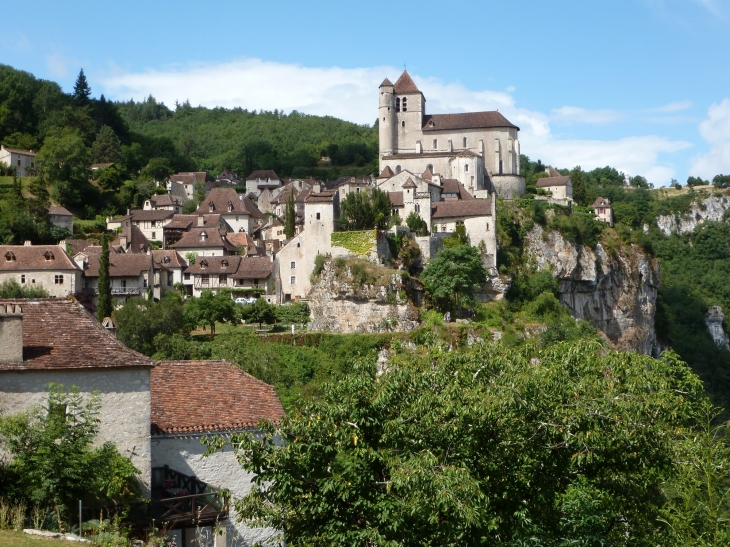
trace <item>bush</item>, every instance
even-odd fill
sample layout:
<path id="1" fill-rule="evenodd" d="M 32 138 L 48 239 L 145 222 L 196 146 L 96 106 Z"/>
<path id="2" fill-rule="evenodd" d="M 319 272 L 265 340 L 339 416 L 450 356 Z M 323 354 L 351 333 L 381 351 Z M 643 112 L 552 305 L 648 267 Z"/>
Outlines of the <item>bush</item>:
<path id="1" fill-rule="evenodd" d="M 33 287 L 19 284 L 17 281 L 11 279 L 0 284 L 0 298 L 45 298 L 50 297 L 48 293 L 43 287 L 39 286 Z"/>

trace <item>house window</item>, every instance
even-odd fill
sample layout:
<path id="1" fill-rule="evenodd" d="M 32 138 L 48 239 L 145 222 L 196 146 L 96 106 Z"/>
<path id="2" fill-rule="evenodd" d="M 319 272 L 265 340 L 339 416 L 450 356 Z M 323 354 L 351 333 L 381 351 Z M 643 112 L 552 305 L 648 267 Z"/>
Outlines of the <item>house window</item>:
<path id="1" fill-rule="evenodd" d="M 126 280 L 121 280 L 121 286 L 122 288 L 126 288 Z"/>
<path id="2" fill-rule="evenodd" d="M 416 203 L 414 208 L 415 212 L 420 212 L 420 204 Z"/>
<path id="3" fill-rule="evenodd" d="M 151 236 L 153 240 L 156 239 L 156 232 L 151 232 Z"/>
<path id="4" fill-rule="evenodd" d="M 190 273 L 185 273 L 184 276 L 184 280 L 190 280 Z"/>
<path id="5" fill-rule="evenodd" d="M 148 286 L 148 281 L 147 277 L 144 277 L 143 280 L 143 288 L 147 288 Z"/>
<path id="6" fill-rule="evenodd" d="M 219 277 L 218 282 L 219 280 L 219 284 L 223 285 L 227 284 L 227 274 L 220 274 Z"/>
<path id="7" fill-rule="evenodd" d="M 22 284 L 25 284 L 26 282 L 26 275 L 24 274 L 22 274 L 20 278 Z"/>
<path id="8" fill-rule="evenodd" d="M 401 124 L 402 127 L 405 127 L 405 121 L 402 121 Z"/>
<path id="9" fill-rule="evenodd" d="M 396 173 L 397 174 L 401 172 L 401 167 L 400 165 L 396 165 L 395 171 Z"/>
<path id="10" fill-rule="evenodd" d="M 490 226 L 488 221 L 486 224 L 486 231 L 489 231 L 490 230 Z"/>
<path id="11" fill-rule="evenodd" d="M 150 227 L 152 227 L 152 228 L 156 227 L 156 221 L 152 220 L 151 222 L 150 220 Z"/>
<path id="12" fill-rule="evenodd" d="M 290 284 L 292 285 L 296 285 L 296 276 L 291 276 L 290 279 Z"/>
<path id="13" fill-rule="evenodd" d="M 58 284 L 63 284 L 63 275 L 54 275 L 54 284 L 60 285 Z"/>
<path id="14" fill-rule="evenodd" d="M 463 139 L 463 148 L 467 148 L 467 139 L 465 136 Z"/>
<path id="15" fill-rule="evenodd" d="M 465 172 L 468 172 L 469 170 L 469 165 L 467 164 L 465 164 L 464 169 Z"/>
<path id="16" fill-rule="evenodd" d="M 441 225 L 441 230 L 442 232 L 446 232 L 447 230 L 447 226 L 445 225 Z"/>
<path id="17" fill-rule="evenodd" d="M 401 105 L 400 98 L 396 98 L 396 111 L 399 112 L 401 111 Z"/>
<path id="18" fill-rule="evenodd" d="M 316 214 L 316 219 L 319 220 L 320 220 L 321 216 L 321 214 L 322 213 L 318 212 Z"/>
<path id="19" fill-rule="evenodd" d="M 204 274 L 202 275 L 201 276 L 201 284 L 206 285 L 210 284 L 209 283 L 209 274 Z"/>
<path id="20" fill-rule="evenodd" d="M 402 100 L 402 111 L 405 112 L 407 111 L 407 99 L 405 96 Z"/>
<path id="21" fill-rule="evenodd" d="M 438 146 L 438 142 L 437 139 L 433 139 L 433 149 L 436 150 Z"/>
<path id="22" fill-rule="evenodd" d="M 295 261 L 292 261 L 290 264 L 290 268 L 293 269 L 295 269 L 296 265 Z"/>

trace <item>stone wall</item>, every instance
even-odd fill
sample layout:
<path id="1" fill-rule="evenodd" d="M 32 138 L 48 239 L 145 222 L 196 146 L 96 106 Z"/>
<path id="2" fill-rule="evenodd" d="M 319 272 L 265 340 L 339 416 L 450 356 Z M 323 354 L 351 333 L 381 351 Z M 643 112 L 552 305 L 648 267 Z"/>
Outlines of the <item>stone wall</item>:
<path id="1" fill-rule="evenodd" d="M 26 411 L 37 405 L 45 405 L 48 395 L 47 388 L 50 383 L 62 384 L 68 389 L 75 385 L 87 397 L 94 391 L 100 391 L 101 399 L 99 433 L 96 440 L 97 446 L 111 440 L 123 456 L 130 457 L 132 462 L 140 471 L 140 479 L 146 495 L 149 496 L 150 476 L 150 409 L 149 368 L 106 369 L 27 371 L 0 371 L 0 408 L 10 414 Z"/>
<path id="2" fill-rule="evenodd" d="M 647 354 L 657 354 L 658 348 L 654 327 L 657 291 L 659 284 L 659 267 L 657 261 L 646 256 L 640 248 L 634 245 L 623 248 L 611 255 L 598 243 L 595 250 L 566 241 L 558 232 L 546 232 L 537 224 L 528 234 L 525 241 L 525 251 L 529 260 L 534 261 L 539 270 L 551 270 L 559 282 L 560 301 L 570 309 L 573 316 L 587 321 L 602 331 L 619 349 L 628 349 Z"/>
<path id="3" fill-rule="evenodd" d="M 250 490 L 253 474 L 246 472 L 236 460 L 233 452 L 228 446 L 224 452 L 218 452 L 207 457 L 203 457 L 206 447 L 200 444 L 201 435 L 187 435 L 185 436 L 154 436 L 151 442 L 153 467 L 160 467 L 166 465 L 175 470 L 195 477 L 215 487 L 230 490 L 234 500 L 246 496 Z M 235 509 L 231 507 L 229 519 L 226 523 L 226 546 L 231 547 L 248 546 L 260 542 L 264 543 L 278 532 L 265 528 L 253 528 L 237 522 L 237 516 Z"/>

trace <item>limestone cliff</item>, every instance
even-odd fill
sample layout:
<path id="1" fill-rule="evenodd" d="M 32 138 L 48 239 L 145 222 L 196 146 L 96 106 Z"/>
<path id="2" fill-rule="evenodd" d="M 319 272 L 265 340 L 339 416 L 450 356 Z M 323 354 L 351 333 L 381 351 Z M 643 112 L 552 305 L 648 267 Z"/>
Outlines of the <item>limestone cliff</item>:
<path id="1" fill-rule="evenodd" d="M 309 305 L 312 319 L 309 324 L 309 330 L 327 331 L 344 333 L 398 331 L 410 331 L 418 326 L 418 310 L 412 303 L 407 294 L 413 295 L 413 287 L 404 282 L 400 273 L 373 265 L 356 264 L 337 267 L 332 260 L 326 262 L 324 268 L 313 284 L 309 296 Z M 370 268 L 368 275 L 362 274 L 363 268 Z M 357 279 L 360 275 L 368 279 Z"/>
<path id="2" fill-rule="evenodd" d="M 689 212 L 682 214 L 662 215 L 657 217 L 657 226 L 666 237 L 673 233 L 680 234 L 689 233 L 693 231 L 697 225 L 707 220 L 714 221 L 719 221 L 723 220 L 725 212 L 730 209 L 730 198 L 722 196 L 711 196 L 703 199 L 699 197 L 691 203 Z"/>
<path id="3" fill-rule="evenodd" d="M 546 232 L 537 224 L 528 234 L 525 240 L 525 251 L 539 270 L 551 270 L 559 281 L 560 301 L 570 309 L 574 317 L 586 320 L 602 331 L 617 348 L 628 349 L 647 354 L 657 353 L 657 346 L 654 324 L 659 276 L 658 261 L 647 256 L 640 248 L 634 245 L 623 247 L 611 255 L 599 243 L 595 250 L 566 241 L 558 232 Z"/>

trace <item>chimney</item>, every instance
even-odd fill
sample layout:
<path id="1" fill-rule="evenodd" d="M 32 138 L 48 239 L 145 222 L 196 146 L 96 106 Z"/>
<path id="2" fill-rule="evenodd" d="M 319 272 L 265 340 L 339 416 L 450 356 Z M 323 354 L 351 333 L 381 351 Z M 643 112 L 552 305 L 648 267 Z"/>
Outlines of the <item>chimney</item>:
<path id="1" fill-rule="evenodd" d="M 22 311 L 20 305 L 8 304 L 0 304 L 0 363 L 7 364 L 11 363 L 16 364 L 22 364 L 23 360 Z"/>
<path id="2" fill-rule="evenodd" d="M 30 240 L 25 240 L 24 242 L 24 246 L 32 246 L 32 241 Z"/>
<path id="3" fill-rule="evenodd" d="M 200 227 L 204 226 L 204 218 L 202 214 L 201 214 L 199 215 L 198 216 L 198 224 L 197 222 L 198 227 Z"/>

